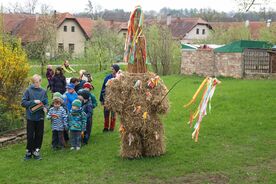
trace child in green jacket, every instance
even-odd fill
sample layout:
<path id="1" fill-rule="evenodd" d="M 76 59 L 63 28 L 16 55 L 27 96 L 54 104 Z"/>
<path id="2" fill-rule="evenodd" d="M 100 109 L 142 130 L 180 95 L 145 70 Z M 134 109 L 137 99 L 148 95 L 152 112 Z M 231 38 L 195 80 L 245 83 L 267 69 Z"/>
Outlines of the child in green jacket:
<path id="1" fill-rule="evenodd" d="M 86 129 L 86 122 L 87 120 L 86 113 L 81 109 L 82 103 L 81 101 L 77 99 L 78 100 L 74 100 L 72 104 L 72 109 L 69 114 L 68 121 L 70 133 L 71 145 L 71 150 L 77 149 L 75 150 L 80 150 L 82 137 L 81 139 L 81 137 L 83 133 Z"/>

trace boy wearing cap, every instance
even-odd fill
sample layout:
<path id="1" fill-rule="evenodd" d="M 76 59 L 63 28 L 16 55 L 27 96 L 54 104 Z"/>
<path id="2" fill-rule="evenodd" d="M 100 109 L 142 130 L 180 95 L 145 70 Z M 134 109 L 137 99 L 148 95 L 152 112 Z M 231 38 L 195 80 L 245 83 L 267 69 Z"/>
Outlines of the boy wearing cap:
<path id="1" fill-rule="evenodd" d="M 116 114 L 114 112 L 110 112 L 105 106 L 104 109 L 104 127 L 103 132 L 111 131 L 112 132 L 114 131 L 116 119 Z M 117 73 L 120 69 L 119 65 L 115 64 L 111 65 L 112 73 L 106 76 L 103 83 L 102 88 L 100 95 L 100 100 L 102 105 L 104 105 L 104 101 L 105 95 L 106 84 L 110 79 L 115 78 Z M 109 119 L 111 113 L 111 122 Z"/>
<path id="2" fill-rule="evenodd" d="M 53 99 L 53 107 L 51 107 L 48 113 L 47 118 L 51 120 L 52 126 L 52 148 L 55 150 L 60 148 L 64 148 L 65 146 L 64 133 L 64 129 L 67 129 L 68 126 L 67 121 L 67 115 L 66 111 L 62 106 L 63 100 L 60 95 L 55 93 Z"/>
<path id="3" fill-rule="evenodd" d="M 79 95 L 78 97 L 79 99 L 82 103 L 82 109 L 86 114 L 87 119 L 86 124 L 86 131 L 84 133 L 82 141 L 85 144 L 87 144 L 90 137 L 92 124 L 92 118 L 93 106 L 90 97 L 90 93 L 88 91 L 84 90 L 80 90 L 78 94 Z"/>
<path id="4" fill-rule="evenodd" d="M 77 99 L 78 100 L 74 100 L 72 104 L 72 109 L 69 114 L 68 121 L 70 133 L 71 146 L 71 150 L 80 150 L 81 144 L 81 135 L 86 129 L 86 123 L 87 119 L 86 117 L 86 113 L 81 109 L 82 103 L 81 101 Z"/>

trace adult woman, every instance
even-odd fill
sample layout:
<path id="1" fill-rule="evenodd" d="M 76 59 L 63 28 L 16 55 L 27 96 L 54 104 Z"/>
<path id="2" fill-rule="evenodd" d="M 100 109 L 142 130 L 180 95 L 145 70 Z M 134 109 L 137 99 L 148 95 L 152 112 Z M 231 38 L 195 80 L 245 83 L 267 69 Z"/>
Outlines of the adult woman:
<path id="1" fill-rule="evenodd" d="M 61 67 L 57 67 L 55 71 L 55 74 L 53 78 L 52 79 L 52 91 L 53 93 L 58 92 L 62 94 L 64 94 L 66 91 L 66 79 L 64 75 L 63 76 L 63 71 Z"/>

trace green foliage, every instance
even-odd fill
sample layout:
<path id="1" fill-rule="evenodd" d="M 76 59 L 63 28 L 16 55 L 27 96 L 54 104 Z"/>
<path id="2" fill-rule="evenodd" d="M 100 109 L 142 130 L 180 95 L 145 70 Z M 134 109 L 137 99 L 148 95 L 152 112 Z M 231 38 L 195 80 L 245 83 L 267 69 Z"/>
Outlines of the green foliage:
<path id="1" fill-rule="evenodd" d="M 212 32 L 211 33 L 206 40 L 201 41 L 201 43 L 205 43 L 220 44 L 225 44 L 230 43 L 234 41 L 243 40 L 251 40 L 251 34 L 249 28 L 244 26 L 240 26 L 238 27 L 230 27 L 230 28 L 226 30 L 223 28 L 219 28 Z"/>
<path id="2" fill-rule="evenodd" d="M 147 53 L 148 59 L 150 62 L 152 66 L 154 72 L 160 74 L 164 75 L 173 74 L 179 74 L 180 72 L 181 58 L 181 51 L 179 43 L 177 41 L 173 40 L 172 35 L 170 31 L 167 27 L 163 27 L 159 25 L 155 24 L 147 28 L 146 32 L 147 46 Z"/>
<path id="3" fill-rule="evenodd" d="M 268 43 L 276 44 L 276 25 L 274 24 L 273 24 L 269 27 L 265 27 L 260 30 L 260 40 L 270 42 Z"/>
<path id="4" fill-rule="evenodd" d="M 0 108 L 0 122 L 4 122 L 0 124 L 0 131 L 4 131 L 8 128 L 12 128 L 15 126 L 8 126 L 6 125 L 11 124 L 21 121 L 22 112 L 23 110 L 20 105 L 21 94 L 26 85 L 26 79 L 28 75 L 29 67 L 26 55 L 24 51 L 21 47 L 21 44 L 19 40 L 16 41 L 14 38 L 8 38 L 7 39 L 8 35 L 4 35 L 0 41 L 0 99 L 1 103 Z"/>
<path id="5" fill-rule="evenodd" d="M 89 63 L 97 65 L 98 72 L 106 69 L 113 63 L 118 61 L 122 61 L 124 45 L 124 38 L 116 32 L 112 30 L 105 25 L 103 21 L 99 20 L 93 29 L 93 35 L 91 39 L 91 41 L 87 42 L 86 58 Z"/>
<path id="6" fill-rule="evenodd" d="M 42 57 L 40 56 L 44 54 L 43 45 L 41 42 L 42 41 L 37 41 L 35 42 L 31 42 L 29 43 L 24 47 L 26 52 L 29 59 L 39 59 Z"/>

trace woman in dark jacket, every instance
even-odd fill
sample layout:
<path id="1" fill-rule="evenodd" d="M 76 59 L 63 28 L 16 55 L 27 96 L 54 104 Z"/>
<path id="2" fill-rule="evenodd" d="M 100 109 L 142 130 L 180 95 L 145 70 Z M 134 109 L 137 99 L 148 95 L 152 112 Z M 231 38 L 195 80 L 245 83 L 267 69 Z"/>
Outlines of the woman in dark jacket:
<path id="1" fill-rule="evenodd" d="M 53 78 L 52 79 L 52 91 L 53 93 L 58 92 L 62 94 L 64 94 L 66 91 L 66 79 L 64 75 L 63 76 L 63 71 L 61 67 L 57 67 L 55 71 L 55 74 Z"/>

